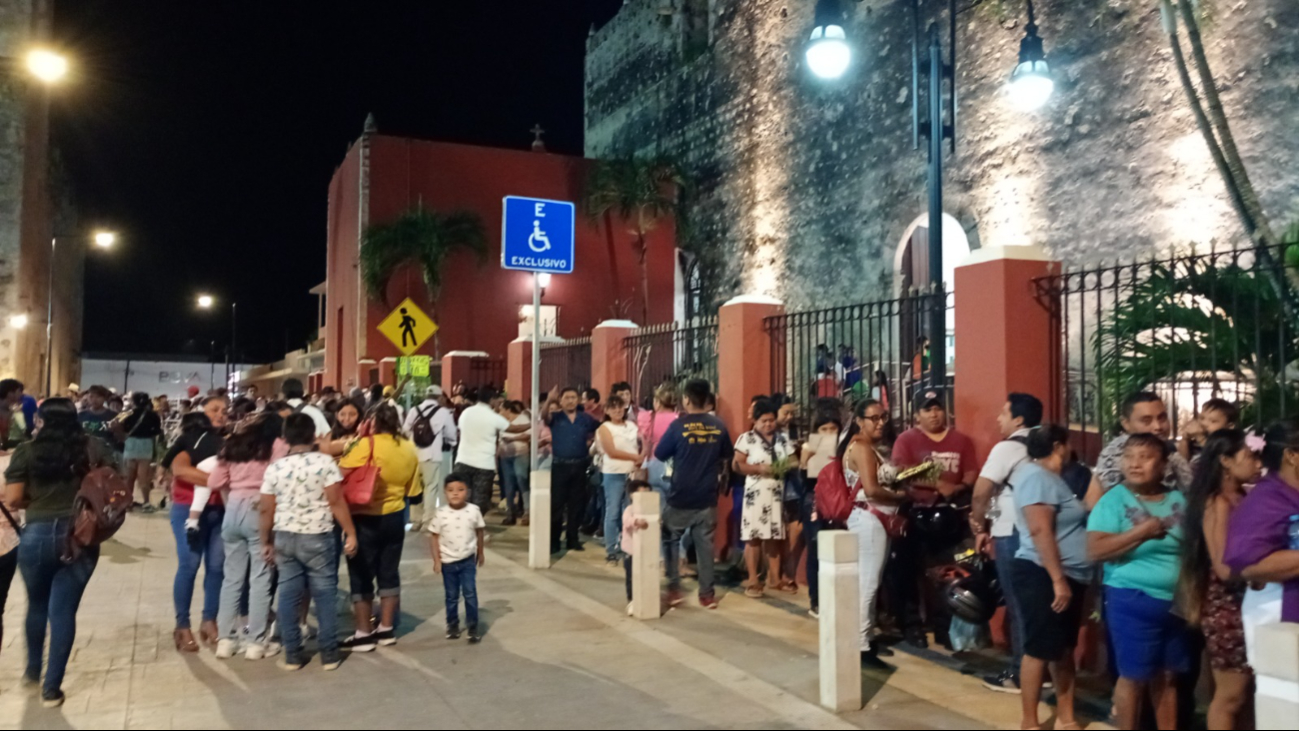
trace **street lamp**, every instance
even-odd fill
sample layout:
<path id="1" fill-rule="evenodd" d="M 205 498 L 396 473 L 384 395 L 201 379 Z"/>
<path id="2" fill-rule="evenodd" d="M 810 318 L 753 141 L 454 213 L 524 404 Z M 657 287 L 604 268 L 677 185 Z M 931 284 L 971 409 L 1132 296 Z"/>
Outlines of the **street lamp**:
<path id="1" fill-rule="evenodd" d="M 231 341 L 227 353 L 227 361 L 226 380 L 228 385 L 232 361 L 236 369 L 238 356 L 237 345 L 237 302 L 231 301 Z M 196 297 L 196 303 L 199 308 L 205 310 L 210 310 L 214 307 L 216 300 L 212 295 L 201 294 Z"/>
<path id="2" fill-rule="evenodd" d="M 32 49 L 25 58 L 28 71 L 39 80 L 47 84 L 53 84 L 62 80 L 68 72 L 68 62 L 66 57 L 47 49 Z"/>
<path id="3" fill-rule="evenodd" d="M 48 268 L 47 291 L 47 317 L 45 363 L 46 367 L 45 382 L 45 391 L 46 395 L 52 395 L 52 341 L 54 306 L 54 274 L 58 237 L 51 238 L 51 248 Z M 102 249 L 110 248 L 116 240 L 116 234 L 108 231 L 100 230 L 93 234 L 92 239 L 97 246 Z M 108 242 L 106 246 L 104 241 Z"/>
<path id="4" fill-rule="evenodd" d="M 1027 0 L 1028 20 L 1025 38 L 1021 40 L 1019 62 L 1012 73 L 1009 90 L 1012 101 L 1020 110 L 1033 111 L 1040 108 L 1050 97 L 1054 89 L 1054 83 L 1045 56 L 1043 40 L 1038 36 L 1032 0 Z"/>
<path id="5" fill-rule="evenodd" d="M 832 80 L 840 78 L 847 71 L 852 59 L 852 50 L 847 40 L 842 12 L 839 6 L 839 0 L 818 0 L 815 13 L 815 25 L 805 49 L 805 58 L 812 73 L 821 79 Z"/>
<path id="6" fill-rule="evenodd" d="M 16 329 L 25 329 L 29 322 L 28 314 L 21 313 L 10 316 L 9 321 L 10 326 Z"/>
<path id="7" fill-rule="evenodd" d="M 210 309 L 214 303 L 214 297 L 207 295 L 200 295 L 197 299 L 197 304 L 199 308 L 206 309 Z"/>

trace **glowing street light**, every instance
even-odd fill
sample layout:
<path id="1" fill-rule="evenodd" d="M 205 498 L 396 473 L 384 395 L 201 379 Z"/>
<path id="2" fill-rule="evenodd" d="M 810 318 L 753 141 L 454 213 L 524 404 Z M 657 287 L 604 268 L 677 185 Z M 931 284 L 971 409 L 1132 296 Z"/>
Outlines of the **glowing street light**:
<path id="1" fill-rule="evenodd" d="M 214 303 L 214 298 L 209 295 L 200 295 L 197 299 L 197 304 L 199 308 L 206 309 L 210 309 Z"/>
<path id="2" fill-rule="evenodd" d="M 10 316 L 9 321 L 10 326 L 16 329 L 25 329 L 29 322 L 28 314 L 22 313 Z"/>
<path id="3" fill-rule="evenodd" d="M 1028 0 L 1028 23 L 1026 27 L 1026 37 L 1021 41 L 1019 61 L 1012 73 L 1009 91 L 1011 99 L 1015 106 L 1024 111 L 1034 111 L 1042 107 L 1050 97 L 1054 89 L 1054 82 L 1045 56 L 1043 40 L 1038 36 L 1032 0 Z"/>
<path id="4" fill-rule="evenodd" d="M 543 272 L 538 275 L 538 285 L 544 290 L 550 286 L 552 279 L 552 274 Z"/>
<path id="5" fill-rule="evenodd" d="M 67 74 L 69 65 L 66 57 L 47 49 L 34 49 L 26 55 L 26 65 L 29 72 L 43 83 L 53 84 L 62 80 Z"/>
<path id="6" fill-rule="evenodd" d="M 115 245 L 117 237 L 115 233 L 110 231 L 99 231 L 94 234 L 93 240 L 96 246 L 102 249 L 110 249 Z"/>
<path id="7" fill-rule="evenodd" d="M 848 42 L 837 0 L 818 0 L 816 8 L 816 23 L 805 51 L 805 57 L 809 68 L 813 74 L 822 79 L 831 80 L 841 78 L 852 62 L 852 49 Z"/>

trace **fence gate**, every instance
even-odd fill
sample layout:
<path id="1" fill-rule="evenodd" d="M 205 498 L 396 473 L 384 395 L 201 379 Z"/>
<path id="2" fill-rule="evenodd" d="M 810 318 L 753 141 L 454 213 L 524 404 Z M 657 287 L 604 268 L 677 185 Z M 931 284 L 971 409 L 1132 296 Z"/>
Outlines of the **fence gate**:
<path id="1" fill-rule="evenodd" d="M 634 400 L 643 408 L 652 409 L 653 394 L 660 384 L 671 383 L 680 388 L 687 380 L 704 379 L 716 390 L 718 379 L 718 317 L 696 318 L 685 324 L 676 323 L 639 329 L 623 340 L 628 371 L 627 379 L 632 387 Z"/>
<path id="2" fill-rule="evenodd" d="M 540 387 L 543 394 L 556 386 L 563 388 L 572 387 L 584 390 L 591 386 L 591 337 L 585 337 L 560 343 L 542 344 L 540 351 Z"/>

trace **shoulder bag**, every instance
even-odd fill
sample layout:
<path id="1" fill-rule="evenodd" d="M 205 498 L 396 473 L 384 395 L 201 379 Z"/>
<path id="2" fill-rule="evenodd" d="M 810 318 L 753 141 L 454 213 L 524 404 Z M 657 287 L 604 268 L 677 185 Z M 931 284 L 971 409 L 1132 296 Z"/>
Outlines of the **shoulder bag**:
<path id="1" fill-rule="evenodd" d="M 366 437 L 369 443 L 369 454 L 365 465 L 351 470 L 343 480 L 343 490 L 345 502 L 351 506 L 365 506 L 370 504 L 373 498 L 375 486 L 379 473 L 379 468 L 374 464 L 375 438 L 371 435 Z"/>

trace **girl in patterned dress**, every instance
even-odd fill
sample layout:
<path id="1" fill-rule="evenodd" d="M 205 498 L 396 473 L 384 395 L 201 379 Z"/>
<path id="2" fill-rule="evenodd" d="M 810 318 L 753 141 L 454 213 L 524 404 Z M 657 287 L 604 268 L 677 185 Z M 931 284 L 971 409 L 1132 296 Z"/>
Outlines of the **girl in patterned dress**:
<path id="1" fill-rule="evenodd" d="M 1230 516 L 1245 495 L 1244 485 L 1256 482 L 1261 474 L 1261 461 L 1247 443 L 1246 434 L 1238 429 L 1223 429 L 1210 435 L 1205 442 L 1188 498 L 1180 584 L 1184 613 L 1193 627 L 1198 624 L 1204 635 L 1215 683 L 1214 696 L 1208 711 L 1207 727 L 1214 729 L 1242 728 L 1242 712 L 1250 705 L 1253 674 L 1247 662 L 1241 609 L 1246 587 L 1243 582 L 1231 578 L 1232 571 L 1223 562 Z"/>
<path id="2" fill-rule="evenodd" d="M 788 460 L 793 452 L 787 438 L 777 430 L 777 408 L 771 401 L 761 400 L 753 406 L 754 428 L 739 437 L 735 446 L 734 469 L 746 477 L 741 518 L 741 539 L 746 542 L 745 557 L 750 579 L 745 594 L 751 598 L 763 597 L 763 586 L 759 576 L 760 557 L 765 552 L 768 564 L 767 584 L 771 589 L 788 593 L 797 593 L 797 587 L 791 579 L 781 579 L 781 548 L 785 535 L 782 512 L 783 480 L 778 478 L 775 469 L 777 463 Z"/>

